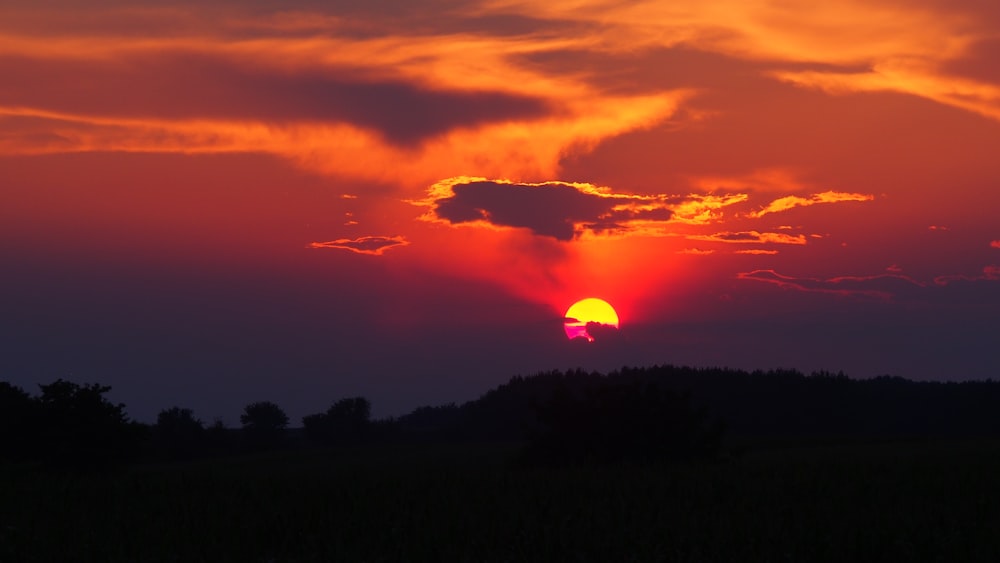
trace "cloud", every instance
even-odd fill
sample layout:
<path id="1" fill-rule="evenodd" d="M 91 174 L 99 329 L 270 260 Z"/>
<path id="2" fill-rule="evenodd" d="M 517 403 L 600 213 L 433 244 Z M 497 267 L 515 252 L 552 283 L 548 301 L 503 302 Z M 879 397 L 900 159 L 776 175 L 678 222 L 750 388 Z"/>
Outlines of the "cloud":
<path id="1" fill-rule="evenodd" d="M 486 18 L 457 9 L 443 17 L 414 14 L 426 23 L 415 30 L 413 19 L 394 20 L 376 9 L 357 19 L 338 6 L 335 15 L 296 13 L 283 16 L 229 6 L 173 13 L 181 28 L 145 35 L 164 21 L 153 14 L 123 28 L 137 30 L 134 35 L 108 31 L 85 33 L 73 25 L 43 26 L 32 34 L 32 25 L 54 14 L 22 13 L 24 20 L 0 18 L 0 41 L 5 45 L 0 72 L 19 79 L 0 82 L 0 116 L 30 117 L 33 125 L 0 138 L 0 153 L 26 155 L 91 152 L 160 152 L 190 154 L 237 152 L 275 154 L 305 168 L 339 176 L 419 186 L 456 173 L 542 178 L 555 176 L 565 156 L 586 153 L 608 137 L 657 126 L 695 93 L 690 89 L 658 89 L 639 94 L 615 95 L 574 75 L 552 76 L 526 62 L 524 55 L 592 44 L 591 38 L 577 34 L 553 36 L 551 23 L 538 23 L 547 33 L 508 34 L 483 28 L 472 34 L 459 20 Z M 311 23 L 333 26 L 339 33 L 318 34 Z M 90 19 L 60 15 L 60 22 Z"/>
<path id="2" fill-rule="evenodd" d="M 910 278 L 899 275 L 883 274 L 872 276 L 842 276 L 828 279 L 812 278 L 800 278 L 779 274 L 773 269 L 737 273 L 737 279 L 757 281 L 772 284 L 782 288 L 807 292 L 832 294 L 844 296 L 865 297 L 883 300 L 890 300 L 898 293 L 922 286 Z"/>
<path id="3" fill-rule="evenodd" d="M 386 250 L 400 246 L 405 246 L 410 244 L 408 240 L 402 236 L 364 236 L 353 239 L 338 239 L 333 241 L 323 242 L 313 242 L 308 245 L 308 248 L 324 248 L 345 249 L 359 254 L 378 255 L 382 255 Z"/>
<path id="4" fill-rule="evenodd" d="M 748 199 L 748 194 L 738 194 L 714 195 L 699 195 L 693 194 L 688 196 L 682 201 L 678 201 L 673 207 L 675 220 L 692 225 L 702 225 L 711 223 L 720 219 L 722 208 L 743 202 Z"/>
<path id="5" fill-rule="evenodd" d="M 720 208 L 745 199 L 744 195 L 723 196 L 707 195 L 676 196 L 663 194 L 641 195 L 614 192 L 609 188 L 589 184 L 554 181 L 535 183 L 518 183 L 507 180 L 490 180 L 485 178 L 457 177 L 438 182 L 428 189 L 428 198 L 410 202 L 431 208 L 421 219 L 453 225 L 466 224 L 502 228 L 526 228 L 536 235 L 567 241 L 585 236 L 619 236 L 633 234 L 664 236 L 664 224 L 675 222 L 700 224 L 716 219 Z"/>
<path id="6" fill-rule="evenodd" d="M 941 75 L 934 64 L 919 60 L 893 60 L 875 64 L 870 72 L 855 73 L 803 72 L 777 72 L 773 75 L 778 79 L 803 87 L 817 89 L 833 95 L 854 93 L 897 92 L 919 96 L 941 104 L 958 108 L 995 120 L 1000 120 L 1000 87 L 991 83 Z"/>
<path id="7" fill-rule="evenodd" d="M 744 249 L 735 251 L 736 254 L 761 255 L 775 255 L 780 252 L 776 250 L 754 249 Z"/>
<path id="8" fill-rule="evenodd" d="M 396 79 L 372 78 L 351 67 L 334 68 L 284 69 L 245 65 L 217 54 L 182 54 L 170 53 L 154 56 L 148 53 L 110 62 L 5 57 L 0 60 L 0 74 L 29 77 L 33 80 L 12 81 L 0 87 L 0 104 L 28 104 L 53 111 L 130 118 L 250 120 L 268 123 L 312 121 L 349 124 L 378 133 L 390 142 L 409 145 L 456 128 L 517 119 L 535 119 L 550 112 L 543 100 L 528 95 L 493 91 L 440 90 Z M 77 88 L 72 98 L 60 87 L 66 83 L 89 84 L 87 88 Z M 127 90 L 128 96 L 112 95 Z"/>
<path id="9" fill-rule="evenodd" d="M 737 279 L 757 281 L 772 284 L 785 289 L 816 293 L 824 293 L 852 297 L 874 298 L 885 301 L 892 301 L 899 297 L 928 298 L 931 292 L 943 296 L 954 294 L 961 298 L 982 304 L 981 297 L 982 293 L 970 291 L 970 284 L 983 283 L 989 284 L 1000 281 L 1000 265 L 990 265 L 983 267 L 980 275 L 939 275 L 929 282 L 922 282 L 902 274 L 899 266 L 893 265 L 886 269 L 888 273 L 866 276 L 840 276 L 826 279 L 818 278 L 795 277 L 781 274 L 771 269 L 766 269 L 737 273 Z M 983 286 L 982 292 L 992 292 L 996 290 L 991 287 Z M 948 286 L 956 285 L 954 291 Z"/>
<path id="10" fill-rule="evenodd" d="M 990 245 L 992 248 L 996 248 L 1000 249 L 1000 240 L 994 240 L 990 242 Z"/>
<path id="11" fill-rule="evenodd" d="M 775 69 L 770 76 L 790 83 L 837 93 L 892 91 L 914 95 L 1000 120 L 1000 89 L 997 85 L 995 65 L 997 17 L 989 11 L 990 2 L 967 2 L 937 7 L 885 2 L 847 2 L 806 10 L 802 2 L 751 2 L 727 0 L 713 2 L 637 0 L 626 5 L 598 0 L 553 0 L 542 5 L 528 0 L 494 0 L 490 5 L 527 15 L 561 21 L 589 22 L 600 26 L 604 48 L 637 51 L 658 47 L 686 47 L 752 61 L 768 61 Z M 796 64 L 825 64 L 840 69 L 802 71 Z"/>
<path id="12" fill-rule="evenodd" d="M 807 198 L 796 196 L 787 196 L 774 200 L 762 209 L 749 215 L 752 217 L 760 217 L 767 214 L 789 210 L 798 207 L 809 206 L 822 203 L 833 203 L 853 201 L 871 201 L 875 196 L 863 194 L 828 191 L 812 195 Z"/>
<path id="13" fill-rule="evenodd" d="M 697 255 L 710 255 L 716 252 L 713 250 L 708 250 L 696 248 L 686 248 L 681 250 L 677 251 L 678 254 Z"/>
<path id="14" fill-rule="evenodd" d="M 754 231 L 731 232 L 723 232 L 706 235 L 687 235 L 688 240 L 696 240 L 712 242 L 744 244 L 745 243 L 762 243 L 806 245 L 806 237 L 803 235 L 790 235 L 782 233 L 760 232 L 753 230 Z"/>
<path id="15" fill-rule="evenodd" d="M 996 265 L 988 265 L 983 268 L 981 274 L 973 276 L 963 275 L 945 275 L 934 278 L 935 285 L 947 285 L 953 282 L 966 282 L 989 281 L 1000 281 L 1000 266 Z"/>

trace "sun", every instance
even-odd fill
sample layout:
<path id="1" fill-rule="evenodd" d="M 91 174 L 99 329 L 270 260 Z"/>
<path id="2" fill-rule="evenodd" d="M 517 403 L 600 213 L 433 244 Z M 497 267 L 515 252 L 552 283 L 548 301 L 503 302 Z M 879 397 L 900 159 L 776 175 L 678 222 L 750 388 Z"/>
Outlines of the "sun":
<path id="1" fill-rule="evenodd" d="M 564 326 L 565 333 L 569 339 L 584 338 L 593 343 L 594 339 L 587 329 L 587 324 L 592 323 L 619 328 L 619 317 L 616 311 L 608 302 L 598 298 L 585 298 L 573 304 L 565 313 Z"/>

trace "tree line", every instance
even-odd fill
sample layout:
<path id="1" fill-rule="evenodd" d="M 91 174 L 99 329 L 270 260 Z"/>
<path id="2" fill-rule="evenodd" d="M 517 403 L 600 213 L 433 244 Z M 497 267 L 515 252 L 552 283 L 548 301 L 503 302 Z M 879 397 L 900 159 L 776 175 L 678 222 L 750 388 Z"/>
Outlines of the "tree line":
<path id="1" fill-rule="evenodd" d="M 862 381 L 822 371 L 808 375 L 792 370 L 747 371 L 716 368 L 657 366 L 642 368 L 625 368 L 605 374 L 578 370 L 542 372 L 528 377 L 518 376 L 467 403 L 420 407 L 399 418 L 372 419 L 370 402 L 364 396 L 335 399 L 327 410 L 302 417 L 300 428 L 289 428 L 290 419 L 281 407 L 269 400 L 247 404 L 240 416 L 240 428 L 228 429 L 219 421 L 206 425 L 189 409 L 176 406 L 161 410 L 154 425 L 129 420 L 124 404 L 113 404 L 105 396 L 111 387 L 60 380 L 40 386 L 37 396 L 9 383 L 0 382 L 0 461 L 32 462 L 57 467 L 98 467 L 139 460 L 181 460 L 273 449 L 311 447 L 342 448 L 392 442 L 509 440 L 524 442 L 523 459 L 532 463 L 575 463 L 713 458 L 719 455 L 727 439 L 745 437 L 806 440 L 907 438 L 935 436 L 1000 436 L 1000 383 L 990 380 L 958 383 L 918 382 L 887 376 Z"/>
<path id="2" fill-rule="evenodd" d="M 208 426 L 189 409 L 176 406 L 159 411 L 155 424 L 149 425 L 129 419 L 124 403 L 114 404 L 104 396 L 112 388 L 98 384 L 79 384 L 59 379 L 53 383 L 39 385 L 39 394 L 33 396 L 11 383 L 0 381 L 0 461 L 37 462 L 56 467 L 103 467 L 129 461 L 144 460 L 179 460 L 288 447 L 294 443 L 294 437 L 288 427 L 290 419 L 281 407 L 270 401 L 253 402 L 245 406 L 240 416 L 241 429 L 228 429 L 219 419 Z M 362 396 L 338 400 L 326 412 L 305 416 L 300 433 L 310 442 L 327 445 L 341 445 L 361 443 L 374 438 L 386 422 L 370 419 L 370 402 Z"/>

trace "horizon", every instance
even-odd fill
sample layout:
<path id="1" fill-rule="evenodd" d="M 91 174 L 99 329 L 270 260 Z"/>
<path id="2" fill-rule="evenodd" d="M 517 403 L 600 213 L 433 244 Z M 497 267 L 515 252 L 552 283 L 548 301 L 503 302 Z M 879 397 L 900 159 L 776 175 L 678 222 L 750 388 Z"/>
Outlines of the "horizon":
<path id="1" fill-rule="evenodd" d="M 58 379 L 112 386 L 110 397 L 145 422 L 172 405 L 192 409 L 200 419 L 234 421 L 245 403 L 269 399 L 291 413 L 312 414 L 341 397 L 367 396 L 377 417 L 397 416 L 420 406 L 470 400 L 515 376 L 578 368 L 593 371 L 652 365 L 842 372 L 857 380 L 882 375 L 937 381 L 997 379 L 1000 342 L 1000 158 L 1000 5 L 944 0 L 853 2 L 821 8 L 807 2 L 560 2 L 424 0 L 404 5 L 334 1 L 91 2 L 14 0 L 0 12 L 0 184 L 0 378 L 30 391 Z M 574 302 L 595 297 L 612 304 L 618 329 L 570 341 L 565 316 Z"/>
<path id="2" fill-rule="evenodd" d="M 973 384 L 977 383 L 992 384 L 1000 383 L 992 378 L 951 380 L 916 380 L 889 374 L 884 374 L 860 378 L 841 372 L 818 371 L 804 372 L 794 369 L 777 368 L 748 370 L 717 366 L 696 367 L 683 365 L 663 364 L 643 366 L 628 365 L 605 371 L 576 368 L 548 370 L 527 374 L 515 374 L 476 395 L 460 400 L 441 403 L 420 404 L 399 413 L 379 414 L 373 411 L 372 420 L 398 420 L 422 408 L 456 407 L 461 408 L 476 402 L 491 393 L 516 381 L 549 376 L 556 374 L 571 379 L 577 377 L 581 371 L 587 375 L 608 378 L 621 376 L 626 370 L 651 373 L 663 370 L 709 372 L 709 378 L 719 377 L 720 372 L 733 376 L 755 378 L 779 374 L 784 376 L 795 375 L 805 379 L 831 377 L 856 382 L 863 382 L 887 378 L 893 381 L 921 385 Z M 324 406 L 313 411 L 300 413 L 294 412 L 289 417 L 288 430 L 302 430 L 303 417 L 324 413 L 330 405 L 341 400 L 357 398 L 344 396 L 334 398 Z M 240 430 L 239 424 L 235 423 L 247 405 L 243 405 L 239 413 L 231 419 L 220 415 L 207 419 L 192 411 L 193 417 L 207 427 L 217 422 L 222 422 L 226 430 Z M 112 404 L 123 406 L 129 421 L 152 425 L 156 425 L 156 415 L 142 421 L 130 413 L 127 404 L 114 400 L 115 395 L 113 387 L 106 392 L 107 400 Z M 70 379 L 60 379 L 79 385 L 103 385 L 98 381 L 77 381 Z M 155 409 L 157 414 L 175 408 L 186 408 L 180 403 Z M 29 389 L 21 389 L 34 398 L 40 397 L 40 392 Z M 258 402 L 274 403 L 266 398 L 260 398 Z M 58 380 L 39 383 L 46 386 Z M 1 379 L 0 383 L 10 383 Z"/>

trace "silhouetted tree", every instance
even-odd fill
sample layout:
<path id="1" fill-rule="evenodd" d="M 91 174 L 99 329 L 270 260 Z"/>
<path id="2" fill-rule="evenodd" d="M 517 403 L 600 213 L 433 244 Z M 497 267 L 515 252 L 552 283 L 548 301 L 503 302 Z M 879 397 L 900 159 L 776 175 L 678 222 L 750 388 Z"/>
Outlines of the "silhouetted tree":
<path id="1" fill-rule="evenodd" d="M 269 447 L 278 445 L 283 441 L 284 435 L 289 419 L 285 412 L 275 403 L 268 401 L 249 403 L 244 409 L 244 413 L 239 417 L 245 434 L 253 446 L 262 447 Z"/>
<path id="2" fill-rule="evenodd" d="M 203 452 L 206 444 L 205 430 L 202 422 L 194 417 L 192 410 L 176 406 L 162 411 L 158 415 L 156 424 L 153 430 L 155 445 L 160 454 L 172 459 L 185 459 L 193 457 Z"/>
<path id="3" fill-rule="evenodd" d="M 302 419 L 306 437 L 313 441 L 328 444 L 349 444 L 362 442 L 371 438 L 373 427 L 370 417 L 371 404 L 365 397 L 354 397 L 339 400 L 330 407 L 323 413 L 308 415 Z"/>
<path id="4" fill-rule="evenodd" d="M 40 457 L 50 463 L 71 466 L 86 466 L 103 465 L 133 457 L 138 451 L 138 446 L 145 434 L 146 427 L 128 420 L 124 404 L 113 404 L 102 395 L 112 389 L 98 384 L 80 385 L 60 379 L 48 385 L 40 385 L 41 393 L 38 399 L 38 443 Z"/>

